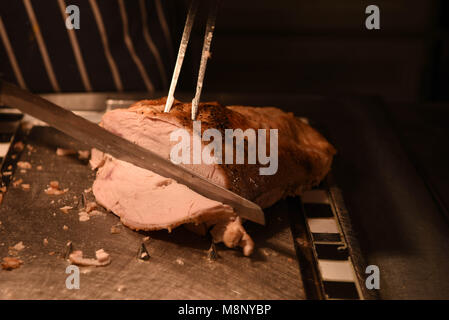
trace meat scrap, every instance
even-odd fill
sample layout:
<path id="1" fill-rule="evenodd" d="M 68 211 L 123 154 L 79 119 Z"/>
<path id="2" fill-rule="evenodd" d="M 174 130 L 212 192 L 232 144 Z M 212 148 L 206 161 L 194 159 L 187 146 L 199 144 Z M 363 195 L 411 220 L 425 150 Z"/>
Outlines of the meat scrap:
<path id="1" fill-rule="evenodd" d="M 79 214 L 79 221 L 84 222 L 89 220 L 90 219 L 89 214 L 85 211 L 81 211 L 77 214 Z"/>
<path id="2" fill-rule="evenodd" d="M 56 153 L 59 156 L 63 156 L 76 154 L 77 152 L 74 150 L 73 149 L 69 149 L 57 148 Z"/>
<path id="3" fill-rule="evenodd" d="M 105 266 L 111 263 L 111 259 L 109 254 L 102 249 L 100 249 L 96 251 L 95 256 L 96 254 L 96 259 L 89 258 L 85 258 L 83 257 L 83 253 L 81 250 L 77 250 L 70 254 L 69 256 L 69 260 L 74 264 L 82 266 Z"/>
<path id="4" fill-rule="evenodd" d="M 103 212 L 94 209 L 98 208 L 98 204 L 95 202 L 88 202 L 85 206 L 85 208 L 79 211 L 79 221 L 83 222 L 89 220 L 91 216 L 103 215 Z"/>
<path id="5" fill-rule="evenodd" d="M 242 248 L 245 256 L 251 255 L 254 249 L 254 243 L 250 236 L 246 232 L 242 225 L 241 218 L 239 217 L 235 217 L 237 218 L 224 220 L 215 225 L 210 232 L 212 236 L 215 243 L 222 242 L 228 247 L 232 248 L 238 246 Z"/>
<path id="6" fill-rule="evenodd" d="M 25 191 L 31 190 L 30 189 L 30 184 L 21 184 L 22 189 Z"/>
<path id="7" fill-rule="evenodd" d="M 9 247 L 10 250 L 19 251 L 23 250 L 26 247 L 24 246 L 22 241 L 19 242 L 15 245 L 11 247 Z"/>
<path id="8" fill-rule="evenodd" d="M 98 207 L 97 203 L 95 202 L 88 202 L 85 207 L 85 211 L 88 213 L 89 213 Z"/>
<path id="9" fill-rule="evenodd" d="M 29 162 L 23 161 L 19 161 L 18 160 L 17 165 L 20 169 L 31 169 L 32 167 L 32 166 Z"/>
<path id="10" fill-rule="evenodd" d="M 23 181 L 23 179 L 19 178 L 21 179 L 16 180 L 12 182 L 13 187 L 17 188 L 17 187 L 21 185 Z"/>
<path id="11" fill-rule="evenodd" d="M 59 210 L 66 214 L 67 214 L 70 212 L 68 211 L 74 208 L 70 206 L 65 206 L 58 209 L 61 209 Z"/>
<path id="12" fill-rule="evenodd" d="M 23 261 L 17 258 L 11 257 L 5 257 L 4 259 L 3 257 L 2 268 L 5 270 L 11 270 L 19 268 L 23 263 Z"/>
<path id="13" fill-rule="evenodd" d="M 111 226 L 110 231 L 111 234 L 119 234 L 121 231 L 121 227 L 120 229 L 121 224 L 119 224 L 117 225 Z"/>
<path id="14" fill-rule="evenodd" d="M 49 186 L 48 188 L 43 191 L 48 195 L 60 195 L 65 193 L 69 190 L 68 188 L 61 190 L 59 187 L 59 182 L 57 181 L 50 181 Z"/>
<path id="15" fill-rule="evenodd" d="M 200 103 L 197 119 L 201 121 L 201 130 L 217 129 L 221 132 L 225 129 L 255 129 L 278 129 L 278 164 L 276 173 L 272 175 L 260 175 L 261 164 L 220 164 L 214 163 L 180 164 L 217 184 L 232 191 L 264 208 L 269 207 L 278 201 L 289 196 L 297 196 L 321 182 L 330 170 L 335 150 L 325 138 L 309 125 L 294 115 L 273 107 L 223 106 L 216 102 Z M 244 221 L 237 216 L 233 208 L 220 202 L 211 200 L 172 180 L 118 159 L 94 149 L 91 153 L 91 166 L 98 170 L 92 189 L 98 203 L 118 216 L 124 225 L 137 230 L 148 230 L 171 229 L 183 224 L 198 224 L 205 223 L 211 230 L 215 242 L 224 242 L 227 247 L 242 247 L 245 255 L 250 255 L 254 248 L 254 243 L 243 227 Z M 192 104 L 175 101 L 170 113 L 164 113 L 166 98 L 156 100 L 145 100 L 137 102 L 127 109 L 117 109 L 106 112 L 103 116 L 101 124 L 103 128 L 156 153 L 169 160 L 173 146 L 177 143 L 170 140 L 171 133 L 181 128 L 193 134 L 193 123 L 190 119 Z M 209 144 L 202 140 L 201 147 L 205 147 Z"/>
<path id="16" fill-rule="evenodd" d="M 24 149 L 24 145 L 23 142 L 19 141 L 20 142 L 16 142 L 13 146 L 14 151 L 19 152 L 23 150 Z"/>
<path id="17" fill-rule="evenodd" d="M 88 160 L 90 156 L 90 151 L 88 150 L 79 150 L 78 153 L 78 159 L 83 160 Z"/>

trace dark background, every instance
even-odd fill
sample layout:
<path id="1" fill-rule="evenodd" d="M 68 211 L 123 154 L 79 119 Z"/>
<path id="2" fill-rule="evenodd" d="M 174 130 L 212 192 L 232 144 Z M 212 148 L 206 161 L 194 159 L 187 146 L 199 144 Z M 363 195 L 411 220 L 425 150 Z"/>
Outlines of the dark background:
<path id="1" fill-rule="evenodd" d="M 449 2 L 442 0 L 382 0 L 370 1 L 350 0 L 346 1 L 320 0 L 307 1 L 289 0 L 276 1 L 268 0 L 222 0 L 217 22 L 217 26 L 212 45 L 212 60 L 209 62 L 204 91 L 237 92 L 309 93 L 322 95 L 338 93 L 378 95 L 389 101 L 448 101 L 449 57 L 448 23 Z M 193 62 L 193 67 L 185 67 L 180 85 L 186 92 L 194 88 L 205 26 L 196 22 L 194 35 L 191 41 L 191 57 L 187 56 L 187 64 Z M 367 30 L 365 26 L 365 7 L 375 3 L 380 9 L 380 30 Z M 178 9 L 176 44 L 176 49 L 182 30 L 185 13 Z"/>

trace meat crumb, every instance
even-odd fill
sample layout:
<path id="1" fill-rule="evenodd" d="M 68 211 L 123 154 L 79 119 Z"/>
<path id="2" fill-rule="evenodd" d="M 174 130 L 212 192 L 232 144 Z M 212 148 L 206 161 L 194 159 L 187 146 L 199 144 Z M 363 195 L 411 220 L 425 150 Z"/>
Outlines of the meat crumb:
<path id="1" fill-rule="evenodd" d="M 49 239 L 45 238 L 43 240 L 43 245 L 46 246 L 48 245 L 48 240 Z"/>
<path id="2" fill-rule="evenodd" d="M 43 169 L 44 168 L 40 165 L 39 164 L 36 168 L 38 171 L 42 171 Z"/>
<path id="3" fill-rule="evenodd" d="M 67 231 L 69 229 L 68 226 L 64 225 L 63 228 L 64 231 Z"/>
<path id="4" fill-rule="evenodd" d="M 52 251 L 48 253 L 51 257 L 52 256 L 56 253 L 53 251 Z"/>
<path id="5" fill-rule="evenodd" d="M 20 251 L 24 249 L 26 247 L 24 246 L 22 241 L 19 242 L 13 246 L 8 248 L 11 250 Z"/>
<path id="6" fill-rule="evenodd" d="M 184 261 L 180 258 L 177 258 L 176 261 L 179 265 L 184 265 Z"/>
<path id="7" fill-rule="evenodd" d="M 70 206 L 63 206 L 65 207 L 61 207 L 60 209 L 63 213 L 67 214 L 70 212 L 68 211 L 74 208 Z"/>
<path id="8" fill-rule="evenodd" d="M 9 165 L 7 168 L 7 170 L 12 170 L 13 166 L 12 168 L 12 165 Z"/>
<path id="9" fill-rule="evenodd" d="M 11 176 L 12 174 L 12 172 L 10 171 L 4 171 L 3 174 L 3 176 Z"/>
<path id="10" fill-rule="evenodd" d="M 45 189 L 44 192 L 48 195 L 59 195 L 65 193 L 61 190 L 57 189 L 49 187 L 50 188 Z"/>
<path id="11" fill-rule="evenodd" d="M 142 252 L 140 256 L 140 259 L 144 260 L 148 260 L 147 259 L 149 256 L 147 252 Z"/>
<path id="12" fill-rule="evenodd" d="M 16 142 L 13 147 L 14 151 L 19 152 L 23 150 L 24 148 L 24 144 L 20 141 L 18 142 Z"/>
<path id="13" fill-rule="evenodd" d="M 30 184 L 22 184 L 21 186 L 23 190 L 27 191 L 30 190 Z"/>
<path id="14" fill-rule="evenodd" d="M 15 188 L 21 185 L 23 181 L 24 180 L 20 178 L 20 179 L 17 180 L 12 182 L 13 187 L 15 187 Z"/>
<path id="15" fill-rule="evenodd" d="M 92 209 L 97 207 L 97 204 L 94 202 L 90 202 L 85 206 L 87 207 L 83 209 L 78 212 L 79 216 L 79 221 L 84 222 L 89 220 L 91 216 L 105 215 L 104 214 L 104 213 L 98 210 L 94 210 Z"/>
<path id="16" fill-rule="evenodd" d="M 90 219 L 89 214 L 85 211 L 81 211 L 77 214 L 79 214 L 79 221 L 84 222 L 89 220 Z"/>
<path id="17" fill-rule="evenodd" d="M 90 217 L 91 216 L 100 216 L 104 214 L 104 213 L 98 210 L 94 210 L 88 213 Z"/>
<path id="18" fill-rule="evenodd" d="M 101 263 L 103 263 L 109 260 L 110 258 L 109 254 L 108 253 L 103 250 L 105 249 L 100 249 L 96 251 L 96 256 L 97 260 Z"/>
<path id="19" fill-rule="evenodd" d="M 96 251 L 96 259 L 89 258 L 85 258 L 83 257 L 83 253 L 81 250 L 77 250 L 70 254 L 69 256 L 69 260 L 74 264 L 82 266 L 105 266 L 109 264 L 110 264 L 111 260 L 110 255 L 102 249 L 100 249 Z"/>
<path id="20" fill-rule="evenodd" d="M 90 157 L 90 151 L 88 150 L 79 150 L 78 153 L 78 158 L 81 160 L 88 160 Z"/>
<path id="21" fill-rule="evenodd" d="M 119 234 L 121 231 L 119 226 L 117 225 L 113 226 L 112 226 L 110 230 L 110 233 L 113 234 Z"/>
<path id="22" fill-rule="evenodd" d="M 150 256 L 146 247 L 143 241 L 139 247 L 137 254 L 137 258 L 142 261 L 148 261 L 150 258 Z"/>
<path id="23" fill-rule="evenodd" d="M 22 263 L 23 265 L 23 261 L 17 258 L 11 257 L 5 257 L 4 259 L 3 257 L 2 268 L 5 270 L 11 270 L 19 268 Z"/>
<path id="24" fill-rule="evenodd" d="M 117 291 L 120 292 L 127 290 L 125 289 L 127 288 L 123 285 L 119 285 L 117 288 Z"/>
<path id="25" fill-rule="evenodd" d="M 19 161 L 18 160 L 17 165 L 20 169 L 31 169 L 32 167 L 32 166 L 29 162 L 25 161 Z"/>
<path id="26" fill-rule="evenodd" d="M 85 193 L 88 193 L 92 191 L 92 190 L 91 186 L 90 188 L 84 190 Z"/>
<path id="27" fill-rule="evenodd" d="M 88 202 L 86 205 L 85 211 L 88 213 L 89 213 L 98 207 L 97 203 L 95 202 Z"/>
<path id="28" fill-rule="evenodd" d="M 75 150 L 69 149 L 57 148 L 56 153 L 59 156 L 63 156 L 76 154 L 77 152 Z"/>
<path id="29" fill-rule="evenodd" d="M 6 186 L 4 186 L 0 188 L 0 192 L 6 193 L 7 189 Z"/>
<path id="30" fill-rule="evenodd" d="M 65 193 L 70 190 L 68 188 L 61 190 L 59 187 L 59 182 L 57 181 L 50 181 L 49 186 L 48 188 L 43 191 L 48 195 L 60 195 Z"/>
<path id="31" fill-rule="evenodd" d="M 58 189 L 59 187 L 59 182 L 57 181 L 50 181 L 49 186 L 50 184 L 50 187 Z"/>

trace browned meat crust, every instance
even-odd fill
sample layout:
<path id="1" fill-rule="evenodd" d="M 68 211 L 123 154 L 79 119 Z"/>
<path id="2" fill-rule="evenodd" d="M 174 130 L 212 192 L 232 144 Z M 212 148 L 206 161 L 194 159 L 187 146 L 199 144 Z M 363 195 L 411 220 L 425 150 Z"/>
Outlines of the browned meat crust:
<path id="1" fill-rule="evenodd" d="M 273 175 L 259 175 L 260 164 L 225 164 L 217 165 L 227 178 L 223 186 L 257 203 L 264 208 L 268 207 L 283 198 L 300 194 L 315 185 L 319 184 L 329 171 L 336 150 L 320 133 L 291 113 L 287 113 L 275 107 L 222 106 L 217 102 L 200 103 L 197 119 L 201 121 L 202 131 L 212 128 L 219 130 L 224 138 L 224 129 L 231 129 L 278 129 L 279 144 L 278 157 L 279 161 L 277 174 Z M 192 131 L 191 110 L 191 103 L 183 103 L 179 101 L 175 101 L 170 113 L 163 113 L 166 97 L 155 100 L 142 100 L 132 105 L 128 110 L 175 124 L 175 125 Z M 269 135 L 267 135 L 267 145 L 269 142 Z"/>

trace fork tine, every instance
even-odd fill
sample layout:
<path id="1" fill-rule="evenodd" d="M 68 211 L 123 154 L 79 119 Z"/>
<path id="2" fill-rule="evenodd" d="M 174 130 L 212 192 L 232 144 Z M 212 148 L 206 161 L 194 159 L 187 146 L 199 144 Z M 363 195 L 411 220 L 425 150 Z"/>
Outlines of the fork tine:
<path id="1" fill-rule="evenodd" d="M 198 6 L 199 0 L 192 0 L 189 9 L 179 49 L 176 63 L 171 82 L 167 99 L 165 107 L 164 112 L 169 112 L 172 106 L 174 99 L 174 94 L 179 76 L 185 55 L 194 21 Z"/>
<path id="2" fill-rule="evenodd" d="M 207 61 L 210 57 L 210 48 L 215 27 L 215 22 L 219 4 L 219 0 L 215 0 L 217 1 L 212 1 L 207 21 L 206 29 L 204 39 L 201 60 L 196 89 L 195 97 L 192 101 L 192 120 L 195 120 L 198 109 L 198 106 L 201 94 L 207 63 Z"/>

